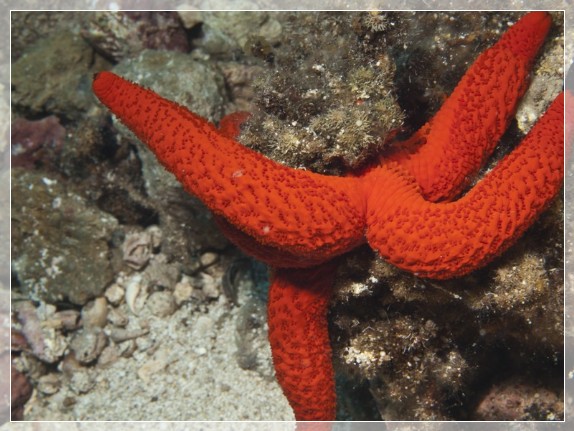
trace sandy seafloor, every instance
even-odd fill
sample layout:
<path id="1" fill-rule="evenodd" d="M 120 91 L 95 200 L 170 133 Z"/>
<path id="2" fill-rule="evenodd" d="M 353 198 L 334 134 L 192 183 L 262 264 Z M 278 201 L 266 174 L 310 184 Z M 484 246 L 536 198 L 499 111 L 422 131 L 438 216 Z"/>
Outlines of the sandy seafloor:
<path id="1" fill-rule="evenodd" d="M 155 420 L 214 421 L 270 420 L 287 421 L 294 420 L 292 412 L 276 381 L 271 378 L 263 378 L 253 371 L 240 369 L 234 356 L 237 350 L 234 339 L 238 308 L 230 310 L 228 304 L 221 302 L 210 305 L 206 313 L 191 314 L 188 307 L 182 307 L 168 319 L 157 319 L 150 321 L 150 332 L 162 343 L 153 354 L 136 354 L 128 359 L 120 359 L 111 366 L 97 371 L 95 388 L 77 398 L 77 403 L 69 414 L 55 410 L 62 400 L 53 399 L 48 403 L 32 399 L 27 403 L 26 416 L 34 420 L 51 421 L 71 420 L 90 421 Z M 204 332 L 193 329 L 206 325 L 218 328 Z M 267 345 L 266 357 L 270 357 L 270 351 Z M 177 322 L 187 321 L 185 326 Z"/>
<path id="2" fill-rule="evenodd" d="M 82 421 L 105 420 L 119 421 L 126 418 L 136 421 L 153 417 L 172 420 L 262 420 L 272 418 L 278 421 L 293 421 L 292 412 L 279 387 L 274 380 L 253 376 L 253 372 L 240 369 L 233 358 L 236 348 L 234 341 L 234 324 L 237 314 L 220 300 L 211 304 L 205 315 L 218 323 L 218 332 L 212 337 L 202 338 L 178 333 L 183 329 L 172 323 L 189 316 L 189 310 L 182 306 L 171 319 L 158 319 L 150 323 L 159 339 L 177 339 L 181 342 L 166 344 L 155 352 L 152 358 L 135 356 L 129 361 L 120 360 L 112 367 L 102 369 L 98 374 L 96 388 L 81 397 L 75 408 L 75 417 L 65 416 L 32 401 L 26 410 L 38 421 L 78 420 Z M 190 424 L 69 424 L 5 423 L 0 430 L 36 430 L 127 429 L 176 429 L 180 426 L 190 429 L 286 429 L 294 429 L 294 424 L 224 424 L 216 423 Z M 164 362 L 166 372 L 157 377 L 153 376 L 144 384 L 134 368 L 134 360 L 139 367 L 152 361 Z M 425 2 L 417 2 L 417 7 L 461 7 L 459 2 Z M 562 424 L 515 424 L 512 428 L 536 429 L 560 427 Z M 121 6 L 122 1 L 112 2 L 85 2 L 86 6 L 102 8 Z M 572 19 L 570 2 L 547 2 L 544 6 L 549 8 L 551 3 L 559 9 L 567 7 L 566 20 Z M 572 389 L 572 360 L 566 360 L 567 389 Z M 7 95 L 10 87 L 6 79 L 7 66 L 2 65 L 2 92 Z M 473 8 L 495 7 L 496 2 L 469 2 Z M 567 53 L 572 53 L 571 33 L 567 27 L 565 48 Z M 64 2 L 28 2 L 39 7 L 48 7 L 53 3 L 64 8 Z M 0 292 L 5 299 L 8 292 L 8 280 L 1 280 Z M 420 426 L 412 424 L 389 424 L 386 427 L 403 429 Z M 572 274 L 566 273 L 567 295 L 572 293 Z M 568 392 L 565 399 L 567 415 L 572 405 L 572 393 Z M 529 8 L 530 2 L 513 2 L 513 9 Z M 573 333 L 567 320 L 566 340 L 569 347 Z M 442 429 L 449 425 L 419 424 L 427 429 Z M 572 243 L 567 229 L 566 253 L 572 253 Z M 22 3 L 3 1 L 2 6 L 19 7 Z M 0 112 L 7 113 L 6 100 L 1 101 Z M 1 222 L 7 222 L 8 218 L 3 207 Z M 0 59 L 7 62 L 9 55 L 4 51 Z M 160 403 L 149 402 L 152 398 L 168 401 Z M 1 131 L 8 137 L 8 131 L 2 126 Z M 366 2 L 372 8 L 378 2 Z M 408 3 L 396 2 L 399 8 Z M 187 336 L 189 343 L 181 343 Z M 68 4 L 76 6 L 80 1 Z M 173 2 L 176 7 L 182 2 Z M 459 429 L 474 426 L 469 424 Z M 537 6 L 541 2 L 531 2 Z M 185 376 L 195 376 L 191 380 Z"/>

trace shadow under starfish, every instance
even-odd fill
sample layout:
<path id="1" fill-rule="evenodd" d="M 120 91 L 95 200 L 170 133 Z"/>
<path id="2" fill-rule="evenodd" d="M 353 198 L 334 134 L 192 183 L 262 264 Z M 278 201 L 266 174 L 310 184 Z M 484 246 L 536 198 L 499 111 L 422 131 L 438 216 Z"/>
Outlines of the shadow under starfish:
<path id="1" fill-rule="evenodd" d="M 528 72 L 552 22 L 546 12 L 529 13 L 507 31 L 497 43 L 478 57 L 438 113 L 409 140 L 362 172 L 343 177 L 331 177 L 285 167 L 233 141 L 238 119 L 231 117 L 222 122 L 220 129 L 180 106 L 106 71 L 94 77 L 93 88 L 97 97 L 153 151 L 164 166 L 171 171 L 190 193 L 198 197 L 214 212 L 225 234 L 245 251 L 273 267 L 268 309 L 269 336 L 278 380 L 294 411 L 297 420 L 334 420 L 336 403 L 326 316 L 338 257 L 367 242 L 382 258 L 404 270 L 425 278 L 444 279 L 461 276 L 481 267 L 503 252 L 531 225 L 561 189 L 563 178 L 563 93 L 558 96 L 519 146 L 463 197 L 453 201 L 487 159 L 507 127 L 527 84 Z"/>

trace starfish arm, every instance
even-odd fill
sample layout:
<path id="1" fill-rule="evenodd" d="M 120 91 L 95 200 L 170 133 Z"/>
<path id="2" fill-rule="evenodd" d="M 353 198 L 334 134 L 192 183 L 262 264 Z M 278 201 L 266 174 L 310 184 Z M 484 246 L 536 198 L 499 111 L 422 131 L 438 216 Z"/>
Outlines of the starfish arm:
<path id="1" fill-rule="evenodd" d="M 277 379 L 293 409 L 297 420 L 328 421 L 335 420 L 336 397 L 327 319 L 327 312 L 336 270 L 336 266 L 332 261 L 319 266 L 300 270 L 276 269 L 273 274 L 272 282 L 269 293 L 268 312 L 269 338 L 272 350 L 273 361 Z"/>
<path id="2" fill-rule="evenodd" d="M 551 24 L 550 16 L 544 12 L 534 12 L 526 15 L 507 31 L 497 43 L 482 53 L 468 70 L 453 92 L 435 116 L 387 159 L 397 161 L 414 176 L 427 200 L 436 201 L 451 200 L 458 195 L 492 152 L 508 125 L 516 109 L 517 104 L 527 87 L 529 70 Z"/>
<path id="3" fill-rule="evenodd" d="M 257 243 L 304 258 L 312 256 L 323 261 L 345 252 L 364 242 L 364 199 L 358 192 L 358 179 L 331 177 L 285 167 L 241 145 L 218 132 L 213 125 L 179 105 L 162 98 L 153 92 L 108 72 L 101 72 L 94 77 L 93 89 L 98 98 L 155 153 L 160 162 L 181 182 L 186 190 L 200 199 L 216 214 Z"/>
<path id="4" fill-rule="evenodd" d="M 561 189 L 564 175 L 564 95 L 560 94 L 518 147 L 507 156 L 481 181 L 466 195 L 457 201 L 446 203 L 431 203 L 422 197 L 416 184 L 396 162 L 385 165 L 378 171 L 372 171 L 370 182 L 380 189 L 394 191 L 384 198 L 378 193 L 371 193 L 367 203 L 367 241 L 385 259 L 399 267 L 423 277 L 445 279 L 464 275 L 484 265 L 511 245 L 534 221 Z"/>
<path id="5" fill-rule="evenodd" d="M 215 216 L 215 220 L 219 227 L 226 237 L 241 248 L 246 253 L 274 267 L 291 268 L 301 268 L 314 266 L 323 262 L 325 260 L 320 256 L 317 260 L 312 256 L 300 256 L 269 246 L 264 245 L 227 222 L 224 217 Z M 249 113 L 240 111 L 229 114 L 222 118 L 218 126 L 219 133 L 231 139 L 235 139 L 241 134 L 241 124 L 245 122 L 249 117 Z"/>

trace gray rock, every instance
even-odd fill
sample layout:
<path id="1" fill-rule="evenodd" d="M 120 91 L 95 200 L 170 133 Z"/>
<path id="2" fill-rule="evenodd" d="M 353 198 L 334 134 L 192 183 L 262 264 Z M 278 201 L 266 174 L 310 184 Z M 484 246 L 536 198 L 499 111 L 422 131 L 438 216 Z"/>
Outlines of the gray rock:
<path id="1" fill-rule="evenodd" d="M 99 328 L 94 328 L 92 329 L 83 329 L 75 334 L 70 343 L 70 347 L 78 361 L 83 364 L 89 364 L 97 359 L 107 344 L 107 338 L 103 331 Z"/>
<path id="2" fill-rule="evenodd" d="M 167 291 L 159 291 L 151 294 L 146 304 L 148 308 L 152 314 L 158 317 L 167 317 L 172 315 L 176 310 L 176 306 L 175 299 L 171 293 Z"/>
<path id="3" fill-rule="evenodd" d="M 14 108 L 28 115 L 40 115 L 48 113 L 73 119 L 80 119 L 93 103 L 93 96 L 91 90 L 91 77 L 94 71 L 104 69 L 104 62 L 96 56 L 90 47 L 81 37 L 68 32 L 61 32 L 44 39 L 40 39 L 12 65 L 12 104 Z"/>
<path id="4" fill-rule="evenodd" d="M 100 52 L 107 58 L 117 61 L 136 55 L 143 49 L 171 50 L 183 52 L 188 52 L 190 47 L 184 27 L 176 12 L 170 11 L 98 11 L 89 15 L 86 28 L 82 30 L 82 35 Z"/>
<path id="5" fill-rule="evenodd" d="M 53 318 L 55 307 L 43 305 L 37 308 L 29 301 L 23 301 L 15 304 L 15 309 L 18 321 L 22 328 L 22 332 L 31 351 L 32 355 L 44 362 L 52 364 L 58 362 L 65 352 L 67 348 L 67 342 L 61 332 L 57 328 Z"/>
<path id="6" fill-rule="evenodd" d="M 282 31 L 282 26 L 275 18 L 274 14 L 267 12 L 242 12 L 203 11 L 201 15 L 204 37 L 199 43 L 202 48 L 211 55 L 228 56 L 235 51 L 239 51 L 243 49 L 250 37 L 257 37 L 265 39 L 268 43 L 273 44 L 279 42 Z"/>
<path id="7" fill-rule="evenodd" d="M 102 295 L 105 288 L 112 280 L 114 275 L 108 258 L 109 248 L 108 243 L 113 231 L 118 224 L 115 218 L 91 205 L 78 195 L 69 191 L 62 181 L 41 173 L 12 169 L 12 268 L 20 283 L 20 288 L 30 299 L 41 300 L 51 303 L 67 300 L 79 305 L 83 305 L 93 298 Z"/>

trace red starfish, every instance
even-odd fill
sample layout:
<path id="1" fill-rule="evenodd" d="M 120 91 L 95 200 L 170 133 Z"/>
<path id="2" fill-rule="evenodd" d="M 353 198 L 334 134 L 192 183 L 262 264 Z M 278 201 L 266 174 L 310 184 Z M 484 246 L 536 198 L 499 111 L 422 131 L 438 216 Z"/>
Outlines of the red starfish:
<path id="1" fill-rule="evenodd" d="M 510 246 L 535 220 L 561 188 L 563 179 L 563 94 L 559 95 L 520 145 L 466 195 L 450 203 L 487 159 L 505 130 L 524 91 L 530 67 L 552 23 L 547 12 L 528 13 L 474 63 L 439 112 L 402 147 L 359 174 L 342 177 L 326 176 L 286 167 L 240 145 L 231 138 L 237 132 L 237 117 L 226 118 L 219 130 L 205 120 L 178 105 L 107 71 L 97 74 L 92 85 L 96 96 L 154 152 L 159 160 L 172 172 L 188 191 L 203 201 L 216 215 L 224 232 L 242 249 L 274 267 L 268 307 L 269 335 L 277 377 L 299 420 L 334 420 L 336 403 L 326 316 L 336 265 L 336 258 L 367 241 L 386 261 L 422 277 L 441 279 L 461 276 L 483 266 Z"/>

